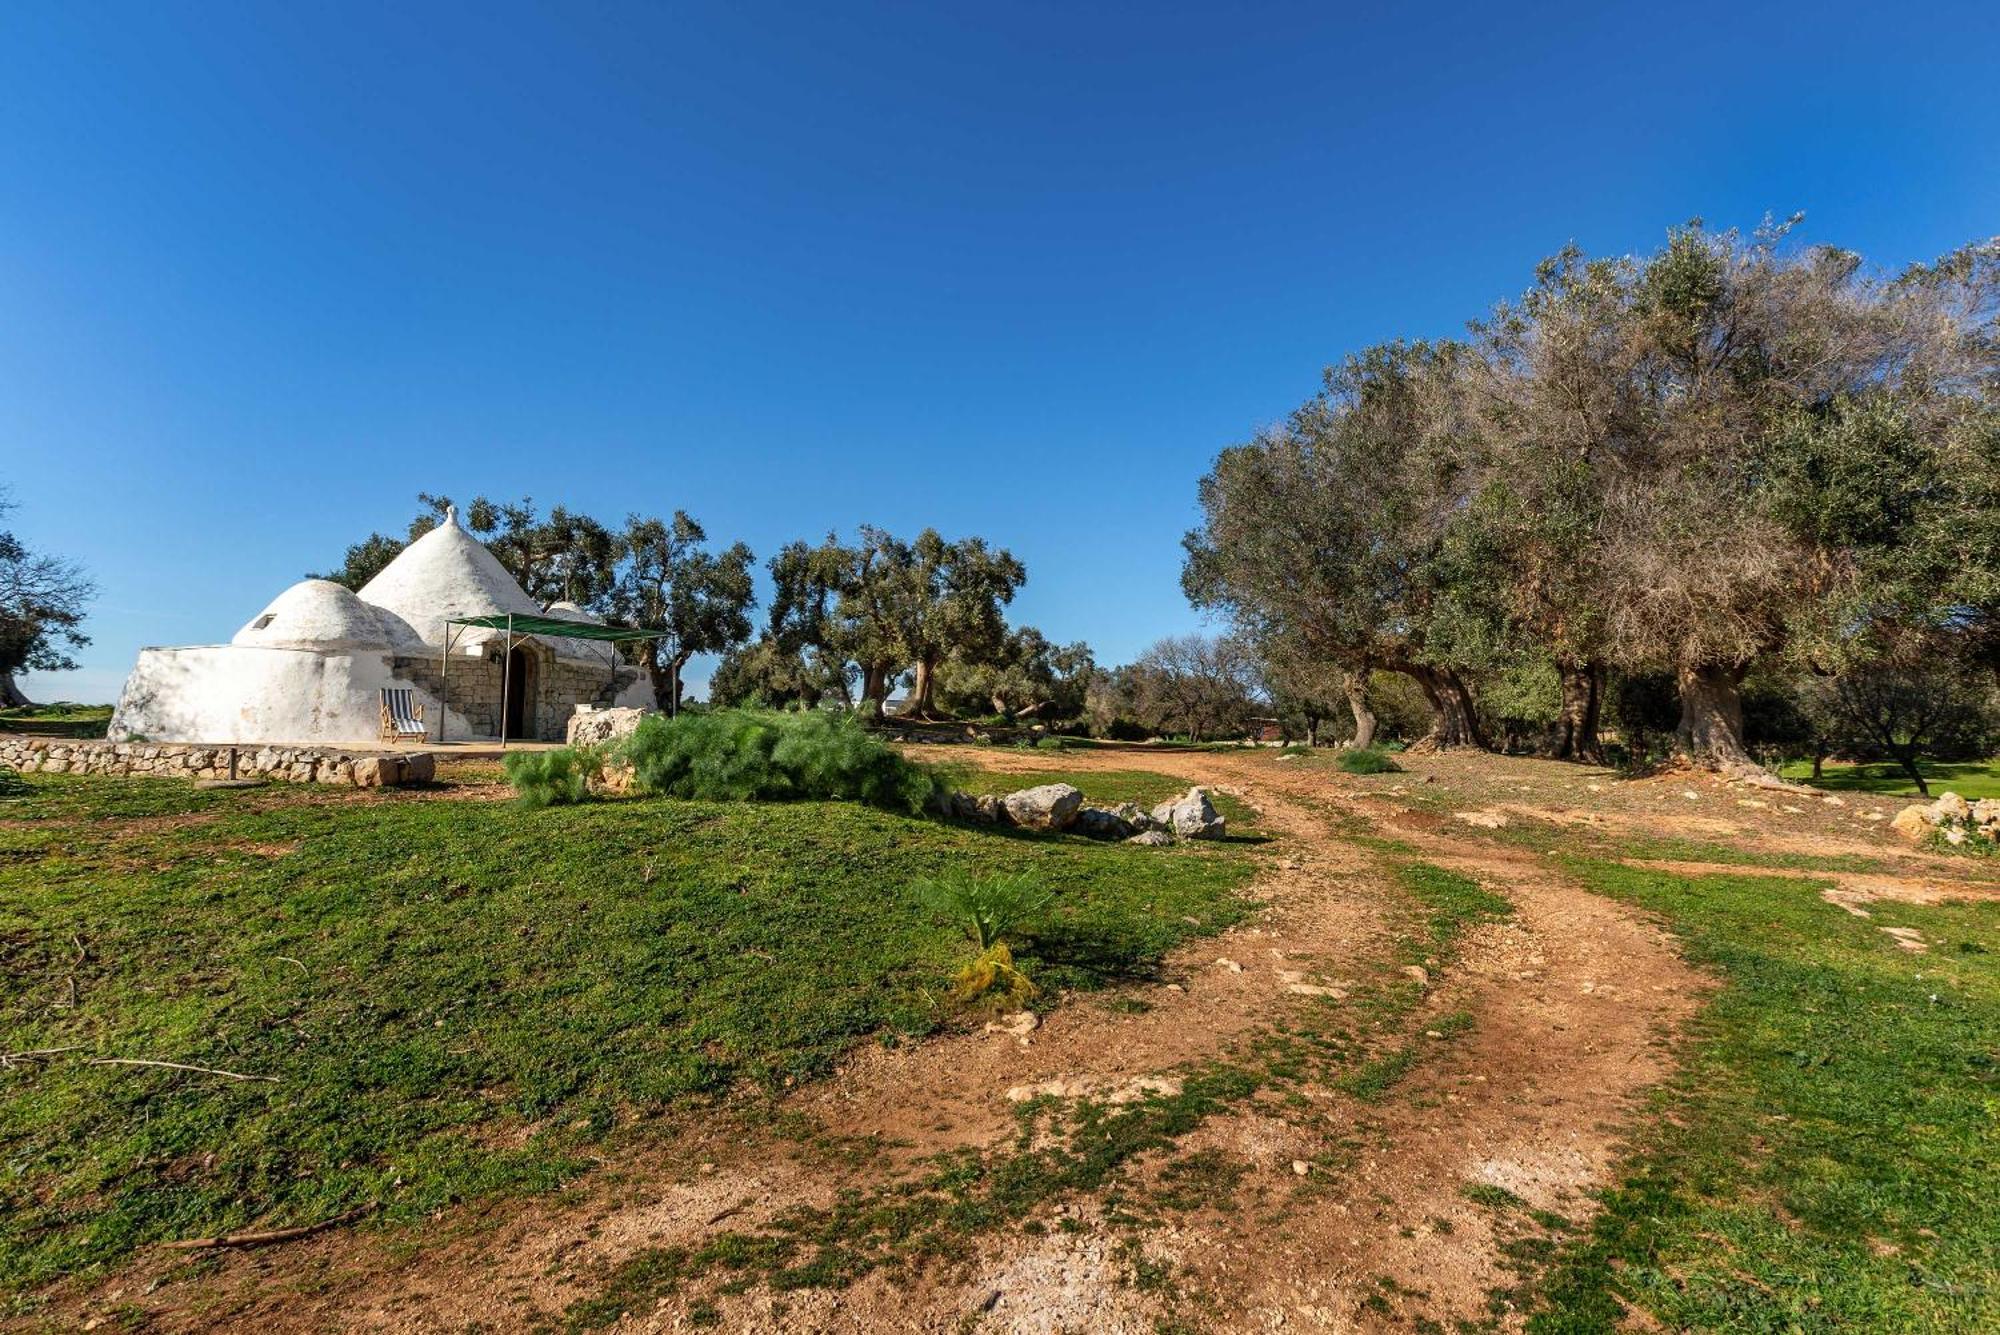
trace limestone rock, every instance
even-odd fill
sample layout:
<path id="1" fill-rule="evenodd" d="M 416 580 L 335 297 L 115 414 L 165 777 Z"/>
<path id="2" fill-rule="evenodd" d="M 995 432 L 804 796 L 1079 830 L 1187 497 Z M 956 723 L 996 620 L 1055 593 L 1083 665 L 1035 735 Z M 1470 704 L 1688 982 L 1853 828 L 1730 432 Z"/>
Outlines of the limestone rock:
<path id="1" fill-rule="evenodd" d="M 400 757 L 388 755 L 356 757 L 352 767 L 352 781 L 356 787 L 375 787 L 392 786 L 400 782 L 403 766 Z"/>
<path id="2" fill-rule="evenodd" d="M 1904 807 L 1891 821 L 1891 827 L 1898 833 L 1911 840 L 1921 840 L 1931 828 L 1928 806 L 1920 803 Z"/>
<path id="3" fill-rule="evenodd" d="M 1151 814 L 1152 819 L 1173 835 L 1182 838 L 1220 839 L 1226 835 L 1226 822 L 1215 810 L 1205 789 L 1197 785 L 1179 798 L 1164 802 L 1154 808 Z"/>
<path id="4" fill-rule="evenodd" d="M 1073 785 L 1059 783 L 1044 785 L 1007 794 L 1000 802 L 1009 821 L 1020 828 L 1039 831 L 1058 831 L 1066 829 L 1074 822 L 1083 802 L 1083 793 Z"/>
<path id="5" fill-rule="evenodd" d="M 565 740 L 568 745 L 598 745 L 622 739 L 631 735 L 643 720 L 658 711 L 636 708 L 616 707 L 599 709 L 578 709 L 566 722 Z"/>
<path id="6" fill-rule="evenodd" d="M 1154 847 L 1171 845 L 1174 841 L 1170 835 L 1159 829 L 1149 829 L 1126 839 L 1124 843 L 1142 846 Z"/>
<path id="7" fill-rule="evenodd" d="M 1073 827 L 1076 832 L 1092 838 L 1107 839 L 1126 839 L 1136 832 L 1133 825 L 1115 811 L 1096 807 L 1084 807 L 1077 814 Z"/>

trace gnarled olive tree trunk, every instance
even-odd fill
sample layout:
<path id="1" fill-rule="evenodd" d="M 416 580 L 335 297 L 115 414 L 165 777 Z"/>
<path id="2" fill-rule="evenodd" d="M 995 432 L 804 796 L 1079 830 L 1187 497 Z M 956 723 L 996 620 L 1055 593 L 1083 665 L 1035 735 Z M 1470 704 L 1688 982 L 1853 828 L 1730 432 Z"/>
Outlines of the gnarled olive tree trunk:
<path id="1" fill-rule="evenodd" d="M 1374 744 L 1379 723 L 1371 707 L 1368 692 L 1368 673 L 1365 669 L 1343 673 L 1343 691 L 1354 718 L 1355 730 L 1353 745 L 1357 748 L 1368 748 Z"/>
<path id="2" fill-rule="evenodd" d="M 863 671 L 862 701 L 874 703 L 878 708 L 885 704 L 892 674 L 891 665 L 884 663 L 864 663 Z"/>
<path id="3" fill-rule="evenodd" d="M 1676 671 L 1682 709 L 1676 736 L 1676 750 L 1693 763 L 1726 772 L 1761 771 L 1744 744 L 1741 687 L 1748 665 L 1683 665 Z"/>
<path id="4" fill-rule="evenodd" d="M 1489 744 L 1480 726 L 1470 688 L 1455 671 L 1420 664 L 1398 668 L 1416 682 L 1433 712 L 1433 729 L 1419 744 L 1440 749 L 1467 746 L 1490 750 Z"/>
<path id="5" fill-rule="evenodd" d="M 903 712 L 904 716 L 912 718 L 929 718 L 932 712 L 936 663 L 933 659 L 920 659 L 915 664 L 912 690 Z"/>
<path id="6" fill-rule="evenodd" d="M 0 708 L 26 708 L 34 704 L 22 692 L 11 673 L 0 673 Z"/>
<path id="7" fill-rule="evenodd" d="M 1561 691 L 1561 707 L 1550 737 L 1550 752 L 1555 758 L 1602 764 L 1603 757 L 1599 733 L 1603 672 L 1601 663 L 1562 661 L 1557 664 Z"/>

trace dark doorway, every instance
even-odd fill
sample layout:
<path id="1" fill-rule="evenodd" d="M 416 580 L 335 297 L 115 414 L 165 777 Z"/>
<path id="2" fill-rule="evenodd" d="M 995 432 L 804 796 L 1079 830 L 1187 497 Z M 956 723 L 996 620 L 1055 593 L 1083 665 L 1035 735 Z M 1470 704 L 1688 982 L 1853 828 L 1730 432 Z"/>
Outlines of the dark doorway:
<path id="1" fill-rule="evenodd" d="M 533 704 L 535 696 L 535 659 L 525 648 L 515 647 L 510 651 L 506 669 L 506 692 L 504 704 L 504 736 L 511 739 L 533 739 L 535 735 L 535 712 Z"/>

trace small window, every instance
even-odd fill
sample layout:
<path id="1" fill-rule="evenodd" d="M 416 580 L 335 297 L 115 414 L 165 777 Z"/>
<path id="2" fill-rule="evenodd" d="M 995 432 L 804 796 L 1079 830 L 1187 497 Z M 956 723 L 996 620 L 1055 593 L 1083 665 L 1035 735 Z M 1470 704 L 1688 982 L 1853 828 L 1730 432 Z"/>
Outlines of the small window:
<path id="1" fill-rule="evenodd" d="M 260 630 L 264 629 L 270 625 L 274 619 L 274 614 L 267 613 L 260 616 L 254 620 L 250 628 L 253 630 Z"/>

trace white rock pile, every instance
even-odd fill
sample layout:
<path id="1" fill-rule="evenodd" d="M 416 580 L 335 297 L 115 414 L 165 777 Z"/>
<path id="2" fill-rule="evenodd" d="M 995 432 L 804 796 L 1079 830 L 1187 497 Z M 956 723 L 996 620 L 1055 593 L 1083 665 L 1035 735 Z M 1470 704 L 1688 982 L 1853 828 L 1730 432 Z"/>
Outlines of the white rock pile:
<path id="1" fill-rule="evenodd" d="M 1990 798 L 1971 801 L 1953 792 L 1945 792 L 1933 802 L 1908 805 L 1893 818 L 1892 827 L 1907 838 L 1921 841 L 1936 834 L 1951 845 L 1961 845 L 1974 838 L 2000 844 L 2000 799 Z"/>
<path id="2" fill-rule="evenodd" d="M 952 791 L 938 799 L 937 808 L 947 817 L 983 824 L 1003 824 L 1040 832 L 1072 831 L 1095 839 L 1115 839 L 1146 846 L 1164 846 L 1182 839 L 1220 839 L 1226 836 L 1226 821 L 1215 809 L 1206 790 L 1198 786 L 1147 811 L 1135 803 L 1122 803 L 1110 808 L 1085 806 L 1083 792 L 1070 784 L 1056 783 L 1025 789 L 997 797 Z"/>

